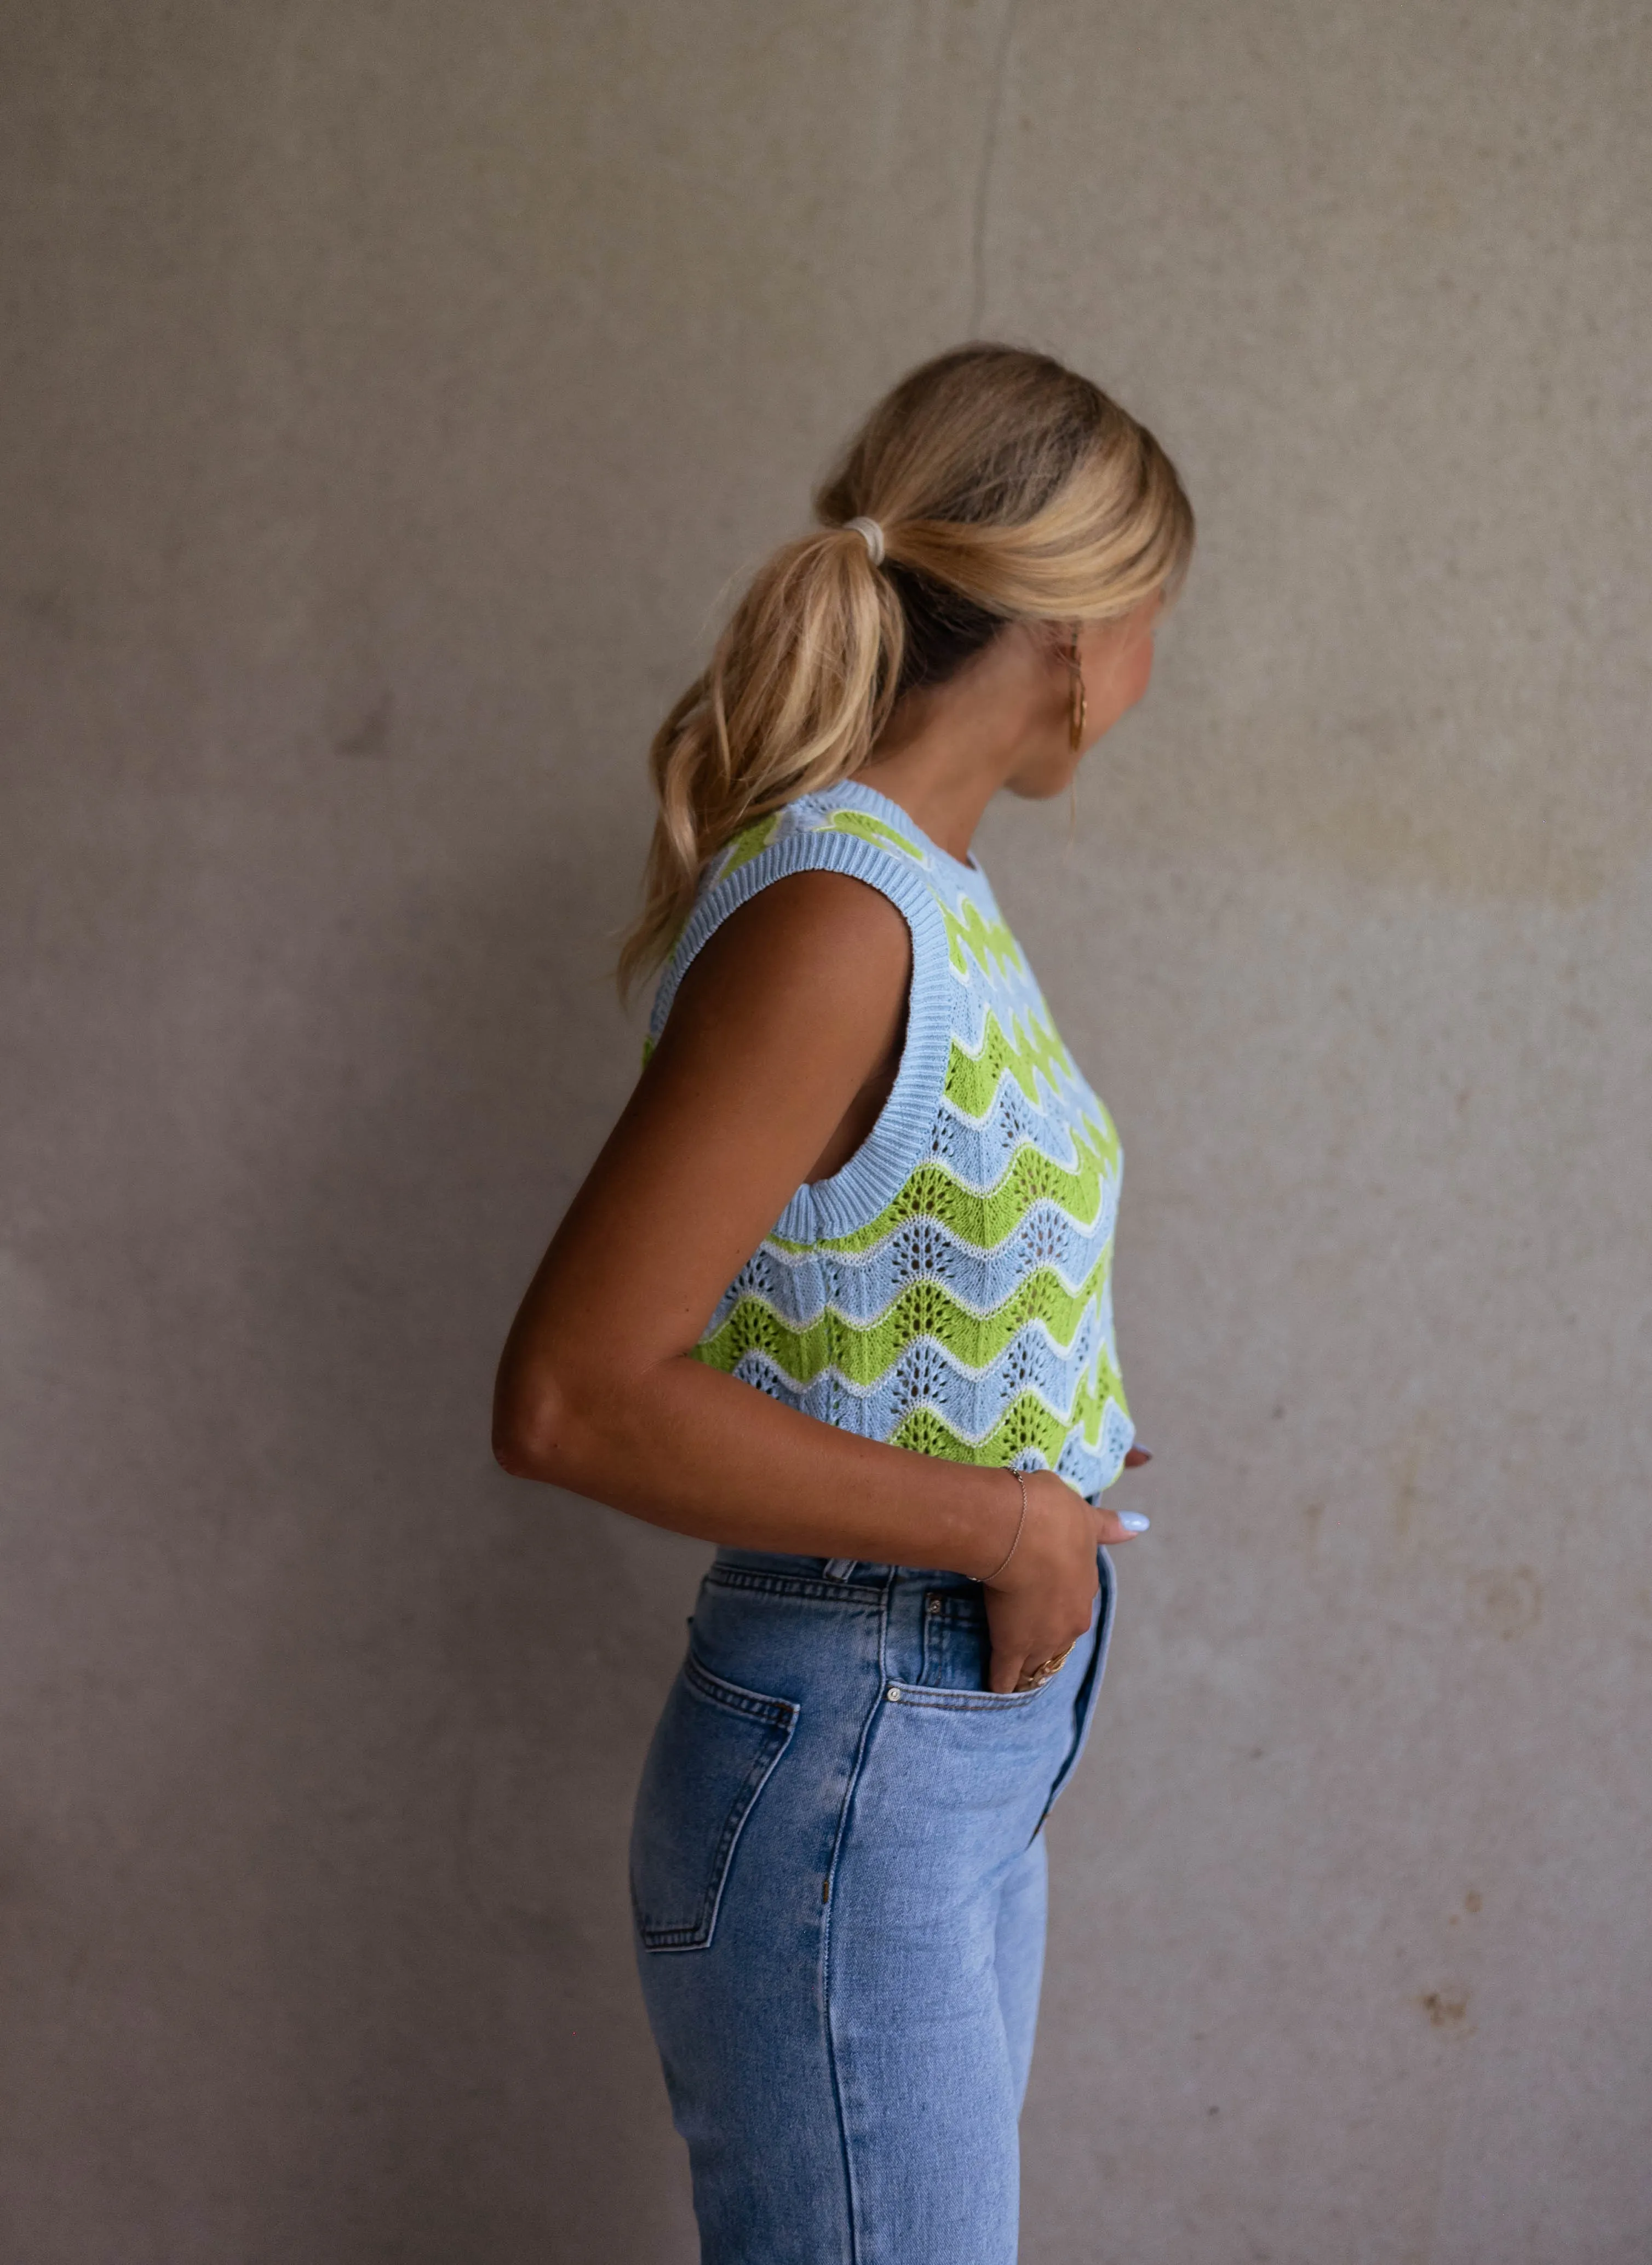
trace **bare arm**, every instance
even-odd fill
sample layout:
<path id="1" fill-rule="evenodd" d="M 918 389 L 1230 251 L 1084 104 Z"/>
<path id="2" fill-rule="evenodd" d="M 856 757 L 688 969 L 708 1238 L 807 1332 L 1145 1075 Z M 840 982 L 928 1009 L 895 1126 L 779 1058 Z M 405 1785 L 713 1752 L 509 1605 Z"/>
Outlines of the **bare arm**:
<path id="1" fill-rule="evenodd" d="M 899 1040 L 911 960 L 904 917 L 879 892 L 848 877 L 820 871 L 773 884 L 723 924 L 685 977 L 660 1043 L 606 1146 L 549 1246 L 513 1323 L 499 1370 L 494 1449 L 506 1469 L 599 1499 L 652 1523 L 731 1546 L 944 1568 L 982 1577 L 1000 1565 L 1017 1529 L 1021 1495 L 1011 1475 L 924 1456 L 839 1431 L 688 1357 L 718 1298 L 803 1182 L 834 1154 Z M 1112 1513 L 1095 1511 L 1052 1474 L 1030 1477 L 1027 1528 L 992 1599 L 994 1688 L 1011 1688 L 1023 1664 L 1059 1652 L 1088 1622 L 1096 1540 L 1124 1538 Z"/>

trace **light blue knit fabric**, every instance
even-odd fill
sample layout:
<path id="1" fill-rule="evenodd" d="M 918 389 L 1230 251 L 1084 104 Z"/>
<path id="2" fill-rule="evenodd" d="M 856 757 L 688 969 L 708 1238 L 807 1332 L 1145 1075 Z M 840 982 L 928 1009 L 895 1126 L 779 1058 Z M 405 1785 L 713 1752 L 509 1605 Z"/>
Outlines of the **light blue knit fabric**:
<path id="1" fill-rule="evenodd" d="M 1116 1476 L 1132 1437 L 1114 1344 L 1110 1266 L 1122 1158 L 1111 1120 L 1060 1043 L 1037 986 L 978 864 L 951 858 L 887 797 L 855 781 L 800 798 L 745 832 L 711 865 L 656 997 L 650 1037 L 659 1038 L 683 973 L 724 919 L 773 880 L 805 870 L 839 870 L 878 888 L 902 911 L 911 929 L 913 961 L 905 1045 L 893 1088 L 870 1136 L 830 1179 L 801 1187 L 718 1303 L 695 1354 L 797 1408 L 857 1434 L 969 1462 L 1055 1468 L 1093 1500 Z"/>

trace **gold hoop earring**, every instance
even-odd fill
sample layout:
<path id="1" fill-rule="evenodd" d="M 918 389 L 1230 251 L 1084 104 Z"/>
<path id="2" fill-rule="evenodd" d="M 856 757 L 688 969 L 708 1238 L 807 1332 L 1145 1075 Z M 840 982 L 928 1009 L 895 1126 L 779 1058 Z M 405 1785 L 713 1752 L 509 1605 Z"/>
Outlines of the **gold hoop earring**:
<path id="1" fill-rule="evenodd" d="M 1081 661 L 1080 657 L 1078 628 L 1075 624 L 1072 631 L 1070 643 L 1064 655 L 1072 676 L 1069 707 L 1069 750 L 1076 756 L 1081 750 L 1087 716 L 1087 696 Z"/>

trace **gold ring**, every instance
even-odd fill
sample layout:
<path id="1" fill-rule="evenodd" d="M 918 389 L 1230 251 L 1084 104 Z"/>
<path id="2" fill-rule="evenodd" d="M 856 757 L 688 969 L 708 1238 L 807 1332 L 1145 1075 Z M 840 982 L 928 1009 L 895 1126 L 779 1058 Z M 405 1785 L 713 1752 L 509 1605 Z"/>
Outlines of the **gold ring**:
<path id="1" fill-rule="evenodd" d="M 1059 1655 L 1048 1658 L 1019 1680 L 1015 1687 L 1018 1693 L 1037 1689 L 1052 1678 L 1065 1664 L 1074 1648 L 1077 1638 Z"/>

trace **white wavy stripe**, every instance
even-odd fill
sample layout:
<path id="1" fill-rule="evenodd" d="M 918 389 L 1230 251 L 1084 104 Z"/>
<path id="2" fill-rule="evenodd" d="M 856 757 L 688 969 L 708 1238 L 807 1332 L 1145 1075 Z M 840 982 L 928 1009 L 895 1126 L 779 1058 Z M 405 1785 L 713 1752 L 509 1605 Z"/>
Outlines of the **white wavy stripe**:
<path id="1" fill-rule="evenodd" d="M 1006 1080 L 1009 1091 L 994 1094 L 992 1111 L 984 1118 L 975 1119 L 943 1096 L 939 1103 L 928 1150 L 918 1161 L 948 1164 L 967 1155 L 976 1160 L 972 1168 L 960 1163 L 956 1176 L 975 1193 L 994 1193 L 1024 1147 L 1032 1147 L 1044 1160 L 1071 1174 L 1085 1168 L 1091 1157 L 1081 1154 L 1077 1132 L 1082 1130 L 1092 1150 L 1100 1149 L 1103 1176 L 1116 1176 L 1119 1167 L 1105 1161 L 1113 1140 L 1095 1118 L 1081 1117 L 1064 1121 L 1027 1102 L 1013 1080 Z M 992 1179 L 982 1182 L 973 1176 L 984 1169 L 993 1172 Z"/>
<path id="2" fill-rule="evenodd" d="M 1084 1294 L 1088 1275 L 1069 1282 L 1052 1267 L 1030 1270 L 1004 1295 L 984 1304 L 968 1298 L 955 1282 L 936 1275 L 909 1276 L 875 1311 L 861 1313 L 821 1293 L 817 1303 L 805 1307 L 800 1300 L 790 1307 L 782 1305 L 766 1286 L 749 1278 L 745 1270 L 720 1303 L 720 1317 L 709 1326 L 701 1343 L 716 1334 L 740 1306 L 758 1306 L 788 1330 L 802 1332 L 829 1318 L 862 1336 L 879 1326 L 908 1288 L 933 1287 L 943 1293 L 950 1304 L 976 1322 L 988 1322 L 1016 1297 L 1034 1272 L 1055 1272 L 1070 1296 Z M 1070 1353 L 1072 1344 L 1061 1349 L 1044 1317 L 1034 1315 L 1015 1335 L 1038 1325 L 1060 1350 Z M 1088 1304 L 1099 1310 L 1103 1296 L 1102 1285 L 1090 1289 Z M 927 1340 L 925 1334 L 906 1340 L 901 1351 Z M 1083 1323 L 1083 1308 L 1074 1328 L 1074 1340 Z"/>
<path id="3" fill-rule="evenodd" d="M 972 1446 L 979 1446 L 1000 1424 L 1010 1409 L 1030 1397 L 1058 1424 L 1072 1432 L 1077 1424 L 1076 1402 L 1082 1372 L 1074 1377 L 1069 1405 L 1062 1409 L 1034 1384 L 1022 1384 L 993 1407 L 986 1420 L 972 1429 L 960 1410 L 923 1394 L 901 1403 L 899 1414 L 866 1436 L 888 1438 L 915 1413 L 928 1413 Z M 822 1395 L 822 1387 L 831 1385 L 862 1404 L 877 1396 L 880 1387 L 855 1387 L 833 1367 L 820 1372 L 805 1387 L 755 1350 L 744 1357 L 731 1373 L 760 1389 L 765 1388 L 760 1379 L 767 1375 L 780 1388 L 776 1395 L 807 1409 L 810 1400 Z M 1110 1395 L 1103 1402 L 1103 1440 L 1105 1437 L 1109 1412 L 1118 1406 Z"/>
<path id="4" fill-rule="evenodd" d="M 1010 1085 L 1022 1106 L 1048 1118 L 1059 1109 L 1077 1114 L 1087 1123 L 1094 1118 L 1095 1109 L 1085 1105 L 1097 1101 L 1091 1089 L 1076 1073 L 1062 1074 L 1058 1081 L 1042 1063 L 1030 1063 L 1037 1089 L 1034 1096 L 1029 1098 L 1008 1062 L 1001 1066 L 985 1106 L 978 1115 L 970 1111 L 950 1092 L 942 1092 L 940 1104 L 960 1121 L 974 1128 L 986 1128 L 999 1110 L 1006 1084 Z M 1041 1097 L 1047 1091 L 1051 1105 L 1046 1105 Z"/>
<path id="5" fill-rule="evenodd" d="M 763 1244 L 725 1290 L 703 1336 L 713 1336 L 739 1304 L 747 1300 L 764 1306 L 790 1329 L 807 1329 L 826 1315 L 860 1331 L 877 1326 L 910 1288 L 934 1286 L 973 1320 L 986 1321 L 1002 1309 L 1036 1273 L 1052 1274 L 1069 1297 L 1091 1293 L 1100 1302 L 1111 1295 L 1106 1264 L 1110 1254 L 1111 1234 L 1073 1237 L 1066 1249 L 1040 1249 L 1031 1237 L 1008 1238 L 1033 1245 L 983 1256 L 924 1220 L 921 1234 L 904 1227 L 852 1264 L 823 1264 L 813 1250 L 797 1256 Z M 948 1271 L 941 1260 L 956 1253 L 956 1271 Z M 908 1246 L 923 1242 L 931 1247 L 915 1255 Z M 1099 1266 L 1104 1278 L 1094 1282 Z"/>
<path id="6" fill-rule="evenodd" d="M 1034 1038 L 1044 1043 L 1053 1042 L 1064 1053 L 1066 1050 L 1041 994 L 1034 988 L 1031 1004 L 1014 1007 L 991 996 L 981 997 L 979 1020 L 967 1030 L 952 1027 L 951 1041 L 970 1060 L 979 1062 L 986 1046 L 986 1023 L 989 1017 L 997 1023 L 1002 1038 L 1024 1051 L 1028 1039 Z"/>
<path id="7" fill-rule="evenodd" d="M 795 1249 L 765 1238 L 760 1248 L 789 1270 L 799 1271 L 825 1260 L 834 1269 L 865 1271 L 880 1264 L 892 1242 L 921 1232 L 955 1249 L 967 1263 L 987 1267 L 1003 1262 L 1014 1243 L 1028 1235 L 1031 1225 L 1044 1217 L 1059 1222 L 1073 1242 L 1093 1249 L 1110 1241 L 1117 1220 L 1118 1186 L 1116 1178 L 1103 1177 L 1096 1213 L 1088 1221 L 1078 1217 L 1054 1196 L 1036 1196 L 1006 1234 L 992 1245 L 979 1243 L 935 1213 L 915 1211 L 892 1225 L 877 1242 L 862 1250 L 842 1249 L 831 1243 L 811 1244 Z M 1084 1278 L 1082 1272 L 1066 1285 L 1076 1291 Z"/>
<path id="8" fill-rule="evenodd" d="M 967 1011 L 965 1025 L 953 1024 L 953 1037 L 972 1053 L 979 1052 L 986 1014 L 994 1014 L 1008 1034 L 1010 1019 L 1042 1025 L 1047 1031 L 1057 1032 L 1054 1020 L 1039 985 L 1029 972 L 1022 977 L 1000 980 L 976 973 L 973 980 L 966 981 L 951 970 L 955 984 L 964 995 L 954 1001 Z"/>
<path id="9" fill-rule="evenodd" d="M 1031 1094 L 1025 1092 L 1008 1062 L 1004 1062 L 981 1111 L 967 1110 L 957 1095 L 943 1091 L 935 1097 L 950 1118 L 975 1132 L 982 1132 L 997 1118 L 1022 1114 L 1052 1124 L 1086 1125 L 1087 1130 L 1099 1130 L 1109 1118 L 1091 1085 L 1075 1074 L 1059 1086 L 1039 1070 Z"/>
<path id="10" fill-rule="evenodd" d="M 1068 1134 L 1069 1151 L 1066 1155 L 1052 1154 L 1030 1131 L 1023 1130 L 1008 1151 L 994 1150 L 994 1168 L 990 1177 L 979 1178 L 972 1176 L 955 1154 L 941 1153 L 932 1147 L 923 1152 L 913 1165 L 913 1172 L 930 1167 L 943 1169 L 966 1195 L 989 1198 L 998 1193 L 1010 1176 L 1023 1152 L 1030 1148 L 1041 1160 L 1071 1175 L 1088 1166 L 1089 1158 L 1081 1158 L 1074 1136 Z M 1119 1171 L 1103 1162 L 1099 1167 L 1103 1191 L 1117 1183 Z M 956 1119 L 971 1143 L 983 1139 L 979 1130 L 965 1119 Z M 1099 1128 L 1086 1127 L 1100 1145 Z M 1057 1202 L 1059 1198 L 1041 1196 L 1033 1200 Z M 821 1247 L 833 1248 L 833 1240 L 826 1237 Z M 1075 1213 L 1068 1213 L 1081 1224 L 1088 1225 Z"/>
<path id="11" fill-rule="evenodd" d="M 966 1387 L 977 1387 L 997 1375 L 1018 1347 L 1025 1347 L 1028 1338 L 1041 1338 L 1049 1351 L 1046 1362 L 1081 1374 L 1092 1364 L 1098 1351 L 1113 1351 L 1099 1297 L 1088 1301 L 1076 1321 L 1073 1336 L 1064 1346 L 1042 1316 L 1032 1316 L 1017 1329 L 994 1358 L 978 1367 L 961 1358 L 930 1332 L 921 1332 L 904 1342 L 878 1376 L 865 1384 L 855 1384 L 832 1362 L 805 1379 L 794 1376 L 768 1348 L 753 1345 L 739 1356 L 736 1371 L 748 1360 L 759 1360 L 797 1390 L 811 1389 L 824 1378 L 835 1377 L 854 1397 L 862 1399 L 872 1396 L 918 1359 L 937 1360 Z M 775 1312 L 765 1300 L 753 1297 L 751 1301 Z"/>
<path id="12" fill-rule="evenodd" d="M 989 1014 L 996 1017 L 1008 1032 L 1009 1019 L 1040 1020 L 1049 1027 L 1055 1027 L 1038 985 L 1031 978 L 995 982 L 979 974 L 972 983 L 951 970 L 956 986 L 950 1028 L 954 1040 L 974 1058 L 978 1058 L 984 1042 L 986 1020 Z"/>

